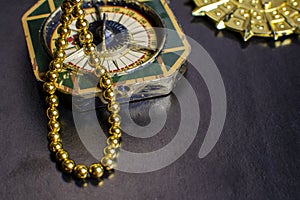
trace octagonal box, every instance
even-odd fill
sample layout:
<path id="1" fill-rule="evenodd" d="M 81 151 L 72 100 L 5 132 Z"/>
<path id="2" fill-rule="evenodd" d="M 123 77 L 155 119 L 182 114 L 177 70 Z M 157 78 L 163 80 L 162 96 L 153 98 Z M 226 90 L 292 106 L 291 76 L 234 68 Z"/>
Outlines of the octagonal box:
<path id="1" fill-rule="evenodd" d="M 176 81 L 180 79 L 182 75 L 186 70 L 186 59 L 190 51 L 190 47 L 183 32 L 169 6 L 165 0 L 139 0 L 143 3 L 155 10 L 162 20 L 166 29 L 166 42 L 160 54 L 155 58 L 154 62 L 146 66 L 131 72 L 116 74 L 113 77 L 119 102 L 124 102 L 140 100 L 163 95 L 169 94 L 175 85 Z M 25 34 L 30 57 L 34 73 L 37 80 L 43 82 L 45 74 L 48 69 L 48 65 L 51 60 L 51 56 L 47 52 L 42 41 L 42 29 L 43 25 L 50 14 L 60 7 L 62 0 L 40 0 L 29 10 L 25 14 L 22 19 Z M 82 111 L 95 109 L 95 105 L 100 106 L 106 103 L 102 98 L 94 98 L 101 97 L 101 91 L 97 86 L 97 79 L 93 78 L 91 74 L 83 74 L 75 73 L 70 70 L 66 70 L 60 74 L 57 86 L 63 99 L 68 102 L 72 101 L 76 108 Z"/>

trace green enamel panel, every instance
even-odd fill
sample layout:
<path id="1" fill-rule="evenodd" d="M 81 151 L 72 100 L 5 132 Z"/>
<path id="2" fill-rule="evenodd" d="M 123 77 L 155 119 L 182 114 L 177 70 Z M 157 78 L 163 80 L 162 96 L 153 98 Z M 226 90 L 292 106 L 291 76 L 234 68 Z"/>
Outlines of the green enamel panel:
<path id="1" fill-rule="evenodd" d="M 57 8 L 62 4 L 63 0 L 54 0 L 55 7 Z"/>
<path id="2" fill-rule="evenodd" d="M 46 72 L 48 67 L 48 63 L 50 62 L 50 59 L 42 45 L 40 33 L 40 28 L 45 19 L 39 19 L 35 20 L 32 20 L 28 21 L 28 25 L 32 42 L 34 49 L 36 60 L 39 67 L 39 72 Z"/>
<path id="3" fill-rule="evenodd" d="M 182 55 L 184 51 L 178 51 L 176 52 L 175 52 L 163 54 L 161 56 L 165 64 L 167 69 L 170 70 L 171 68 L 176 62 L 180 57 L 180 55 Z"/>
<path id="4" fill-rule="evenodd" d="M 182 42 L 182 41 L 177 33 L 177 32 L 171 30 L 167 30 L 167 38 L 166 43 L 164 48 L 169 49 L 167 48 L 172 48 L 177 47 L 184 46 Z"/>
<path id="5" fill-rule="evenodd" d="M 157 13 L 160 15 L 164 14 L 165 13 L 166 15 L 166 12 L 163 6 L 160 1 L 149 1 L 145 2 L 145 4 L 152 8 Z"/>
<path id="6" fill-rule="evenodd" d="M 49 5 L 47 1 L 44 2 L 44 3 L 39 6 L 36 10 L 32 12 L 29 16 L 34 16 L 43 14 L 47 14 L 51 12 Z"/>
<path id="7" fill-rule="evenodd" d="M 62 85 L 66 86 L 67 87 L 72 89 L 73 87 L 73 83 L 72 79 L 68 78 L 69 79 L 64 79 L 62 78 L 70 72 L 66 72 L 65 73 L 61 73 L 60 72 L 59 77 L 57 82 L 60 83 L 62 80 Z"/>
<path id="8" fill-rule="evenodd" d="M 160 1 L 150 1 L 145 3 L 151 7 L 159 14 L 162 19 L 164 23 L 166 28 L 171 30 L 169 30 L 167 30 L 167 38 L 165 46 L 165 48 L 171 48 L 181 46 L 183 46 L 182 39 L 181 41 L 179 34 L 178 36 L 177 32 L 173 31 L 172 30 L 176 30 L 175 29 L 174 25 L 166 11 L 164 7 Z"/>
<path id="9" fill-rule="evenodd" d="M 93 88 L 97 86 L 98 81 L 97 79 L 99 78 L 97 78 L 93 76 L 93 77 L 90 75 L 81 75 L 83 76 L 79 76 L 78 81 L 79 87 L 81 90 L 86 89 Z"/>
<path id="10" fill-rule="evenodd" d="M 124 81 L 134 79 L 146 77 L 151 76 L 159 75 L 163 74 L 163 73 L 160 66 L 157 62 L 155 62 L 143 68 L 138 70 L 134 73 L 126 75 L 125 75 L 118 77 L 114 77 L 114 81 L 118 82 L 121 78 L 121 81 Z"/>
<path id="11" fill-rule="evenodd" d="M 163 20 L 165 24 L 166 28 L 175 30 L 174 26 L 169 17 L 164 7 L 160 1 L 148 1 L 150 2 L 145 2 L 145 4 L 146 4 L 151 7 L 151 8 L 155 10 L 156 14 L 157 12 L 158 14 Z"/>
<path id="12" fill-rule="evenodd" d="M 165 16 L 167 17 L 163 18 L 164 23 L 166 28 L 173 30 L 175 30 L 175 28 L 172 22 L 168 16 Z"/>

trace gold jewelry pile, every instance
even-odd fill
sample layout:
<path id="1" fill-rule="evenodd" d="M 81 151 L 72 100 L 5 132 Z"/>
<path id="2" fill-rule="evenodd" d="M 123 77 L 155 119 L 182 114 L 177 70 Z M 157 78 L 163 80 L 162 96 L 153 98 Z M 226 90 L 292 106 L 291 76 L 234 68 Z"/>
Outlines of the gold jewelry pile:
<path id="1" fill-rule="evenodd" d="M 245 42 L 254 36 L 263 37 L 272 37 L 276 40 L 283 36 L 300 33 L 300 0 L 194 0 L 196 7 L 192 14 L 195 16 L 207 16 L 213 20 L 216 24 L 216 28 L 220 30 L 226 28 L 241 33 Z"/>

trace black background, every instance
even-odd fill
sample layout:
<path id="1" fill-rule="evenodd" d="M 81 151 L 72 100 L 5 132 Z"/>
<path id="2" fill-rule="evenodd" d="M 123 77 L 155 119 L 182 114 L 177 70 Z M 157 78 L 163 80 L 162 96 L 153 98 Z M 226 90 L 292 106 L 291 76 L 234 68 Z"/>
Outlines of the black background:
<path id="1" fill-rule="evenodd" d="M 222 32 L 222 37 L 206 19 L 196 19 L 190 15 L 194 5 L 186 0 L 178 1 L 171 1 L 171 7 L 186 33 L 201 44 L 211 56 L 220 70 L 226 88 L 228 105 L 227 116 L 223 132 L 219 141 L 211 153 L 202 160 L 197 157 L 200 145 L 203 141 L 209 123 L 210 109 L 210 102 L 207 88 L 201 76 L 191 67 L 186 76 L 197 93 L 202 114 L 197 137 L 186 153 L 174 163 L 158 171 L 142 174 L 133 174 L 116 171 L 112 180 L 105 180 L 101 188 L 91 182 L 84 188 L 77 182 L 62 176 L 51 159 L 47 147 L 48 143 L 46 137 L 47 132 L 44 100 L 33 75 L 20 17 L 34 4 L 36 0 L 14 1 L 1 1 L 1 35 L 0 84 L 1 88 L 0 111 L 0 167 L 0 199 L 160 199 L 297 199 L 299 195 L 299 158 L 300 108 L 300 88 L 299 39 L 294 36 L 290 45 L 274 48 L 273 40 L 253 39 L 244 45 L 239 35 L 226 31 Z M 178 110 L 176 98 L 170 96 L 172 104 L 168 114 L 168 122 L 160 134 L 146 141 L 131 138 L 125 135 L 123 141 L 125 147 L 142 152 L 164 146 L 174 135 L 178 122 L 174 114 Z M 72 119 L 72 111 L 62 107 L 62 117 L 66 147 L 82 161 L 93 162 L 93 159 L 81 143 L 76 133 Z M 131 114 L 139 116 L 137 122 L 145 126 L 149 121 L 146 112 L 138 113 L 133 108 Z M 143 103 L 146 109 L 156 99 Z"/>

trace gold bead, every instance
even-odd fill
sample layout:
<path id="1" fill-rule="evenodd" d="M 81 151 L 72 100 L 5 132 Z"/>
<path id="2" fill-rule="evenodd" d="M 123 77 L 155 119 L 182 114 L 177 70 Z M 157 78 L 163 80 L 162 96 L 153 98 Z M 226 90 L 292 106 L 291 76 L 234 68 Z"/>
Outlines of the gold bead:
<path id="1" fill-rule="evenodd" d="M 112 146 L 107 146 L 104 150 L 104 154 L 106 155 L 110 154 L 111 158 L 114 159 L 116 158 L 117 154 L 117 149 Z"/>
<path id="2" fill-rule="evenodd" d="M 66 54 L 64 50 L 62 49 L 56 49 L 58 50 L 54 52 L 53 56 L 55 59 L 62 60 L 62 61 L 65 60 L 66 56 Z"/>
<path id="3" fill-rule="evenodd" d="M 103 67 L 96 66 L 95 73 L 96 76 L 99 77 L 100 77 L 106 74 L 107 73 L 106 69 L 102 68 Z"/>
<path id="4" fill-rule="evenodd" d="M 67 1 L 65 1 L 63 2 L 61 7 L 63 12 L 69 14 L 72 12 L 73 7 L 71 3 Z"/>
<path id="5" fill-rule="evenodd" d="M 114 167 L 114 162 L 111 156 L 112 155 L 107 154 L 109 155 L 105 155 L 101 160 L 101 164 L 108 170 L 112 170 Z"/>
<path id="6" fill-rule="evenodd" d="M 88 169 L 87 166 L 83 165 L 79 164 L 81 165 L 76 165 L 74 168 L 74 173 L 75 177 L 80 178 L 78 179 L 83 179 L 87 178 L 88 173 Z"/>
<path id="7" fill-rule="evenodd" d="M 97 47 L 96 46 L 96 45 L 92 43 L 88 43 L 89 44 L 85 44 L 83 47 L 85 55 L 89 55 L 91 52 L 95 51 Z"/>
<path id="8" fill-rule="evenodd" d="M 76 28 L 79 30 L 87 30 L 89 26 L 89 22 L 85 19 L 78 19 L 76 22 Z"/>
<path id="9" fill-rule="evenodd" d="M 62 149 L 61 149 L 57 151 L 55 156 L 57 161 L 61 162 L 69 158 L 69 156 L 68 152 Z"/>
<path id="10" fill-rule="evenodd" d="M 120 127 L 118 126 L 112 126 L 109 130 L 109 132 L 110 134 L 115 136 L 119 138 L 122 136 L 122 131 Z"/>
<path id="11" fill-rule="evenodd" d="M 96 52 L 98 51 L 94 51 L 90 53 L 89 58 L 89 59 L 94 58 L 99 58 L 100 57 L 100 53 Z"/>
<path id="12" fill-rule="evenodd" d="M 58 132 L 56 132 L 50 131 L 48 134 L 48 138 L 50 142 L 61 142 L 62 141 L 61 136 Z"/>
<path id="13" fill-rule="evenodd" d="M 73 19 L 72 18 L 71 14 L 63 13 L 60 18 L 60 21 L 62 24 L 69 25 L 71 24 Z"/>
<path id="14" fill-rule="evenodd" d="M 108 122 L 114 125 L 114 126 L 118 125 L 118 127 L 121 123 L 121 119 L 120 115 L 116 114 L 111 114 L 108 120 Z"/>
<path id="15" fill-rule="evenodd" d="M 103 93 L 103 96 L 105 100 L 110 101 L 115 100 L 115 93 L 113 89 L 109 88 L 110 89 L 106 89 Z"/>
<path id="16" fill-rule="evenodd" d="M 79 36 L 79 40 L 81 44 L 85 44 L 92 43 L 93 41 L 93 34 L 89 31 L 82 31 Z"/>
<path id="17" fill-rule="evenodd" d="M 121 138 L 122 136 L 122 132 L 118 132 L 120 133 L 111 134 L 114 136 L 118 138 Z"/>
<path id="18" fill-rule="evenodd" d="M 57 47 L 56 47 L 55 51 L 57 51 L 53 53 L 54 58 L 60 60 L 62 60 L 63 62 L 64 58 L 58 57 L 57 56 L 58 52 L 57 54 L 58 51 L 62 52 L 65 51 L 63 47 L 61 46 Z M 62 54 L 61 55 L 62 57 Z"/>
<path id="19" fill-rule="evenodd" d="M 102 176 L 104 172 L 104 170 L 101 164 L 92 164 L 89 168 L 89 172 L 91 176 L 92 177 L 97 179 L 102 177 Z"/>
<path id="20" fill-rule="evenodd" d="M 70 34 L 71 32 L 70 28 L 66 26 L 60 25 L 57 30 L 57 33 L 63 38 L 67 38 Z"/>
<path id="21" fill-rule="evenodd" d="M 58 107 L 59 103 L 59 100 L 57 96 L 55 95 L 51 95 L 46 98 L 46 103 L 51 107 Z"/>
<path id="22" fill-rule="evenodd" d="M 69 2 L 73 5 L 78 5 L 82 4 L 82 0 L 69 0 Z"/>
<path id="23" fill-rule="evenodd" d="M 68 45 L 68 43 L 66 39 L 64 38 L 57 38 L 55 41 L 55 45 L 57 49 L 59 49 L 63 48 L 63 49 L 67 47 Z"/>
<path id="24" fill-rule="evenodd" d="M 112 102 L 109 102 L 108 106 L 108 110 L 112 113 L 118 113 L 120 110 L 120 104 L 119 103 L 115 101 L 110 101 Z"/>
<path id="25" fill-rule="evenodd" d="M 89 55 L 89 57 L 88 62 L 90 66 L 95 67 L 99 65 L 100 61 L 100 59 L 99 54 L 95 53 L 96 52 L 91 52 Z"/>
<path id="26" fill-rule="evenodd" d="M 58 78 L 58 72 L 55 70 L 50 70 L 52 71 L 48 71 L 46 74 L 47 79 L 52 82 L 56 82 Z"/>
<path id="27" fill-rule="evenodd" d="M 61 127 L 59 122 L 54 119 L 51 119 L 48 124 L 49 129 L 54 132 L 59 132 Z"/>
<path id="28" fill-rule="evenodd" d="M 63 68 L 63 62 L 60 60 L 55 60 L 51 61 L 51 62 L 49 66 L 50 69 L 53 70 L 61 71 Z"/>
<path id="29" fill-rule="evenodd" d="M 102 89 L 106 89 L 111 88 L 111 87 L 113 83 L 113 81 L 111 77 L 107 75 L 103 76 L 100 78 L 100 86 Z"/>
<path id="30" fill-rule="evenodd" d="M 51 107 L 47 109 L 47 117 L 50 119 L 57 119 L 59 116 L 59 112 L 56 107 Z"/>
<path id="31" fill-rule="evenodd" d="M 75 162 L 74 161 L 70 159 L 67 159 L 63 161 L 61 167 L 62 165 L 62 168 L 63 172 L 68 173 L 72 173 L 73 170 L 75 166 Z"/>
<path id="32" fill-rule="evenodd" d="M 52 82 L 45 82 L 43 86 L 44 91 L 49 94 L 54 94 L 56 90 L 56 87 L 54 83 Z"/>
<path id="33" fill-rule="evenodd" d="M 72 13 L 73 17 L 83 19 L 85 15 L 85 14 L 83 10 L 80 5 L 78 5 L 73 8 L 73 12 Z"/>
<path id="34" fill-rule="evenodd" d="M 53 141 L 49 144 L 49 150 L 53 153 L 57 152 L 58 150 L 63 148 L 63 146 L 61 142 Z"/>
<path id="35" fill-rule="evenodd" d="M 113 135 L 114 136 L 110 136 L 107 140 L 107 144 L 113 147 L 114 148 L 119 148 L 120 147 L 120 143 L 119 138 Z"/>

